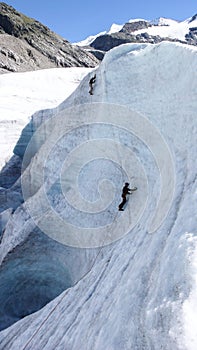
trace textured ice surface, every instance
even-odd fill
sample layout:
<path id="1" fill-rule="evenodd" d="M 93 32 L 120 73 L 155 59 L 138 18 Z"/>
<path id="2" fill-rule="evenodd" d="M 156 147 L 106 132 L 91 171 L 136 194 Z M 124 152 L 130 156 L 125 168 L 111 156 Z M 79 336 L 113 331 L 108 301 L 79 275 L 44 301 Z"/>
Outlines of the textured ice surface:
<path id="1" fill-rule="evenodd" d="M 104 248 L 95 261 L 96 250 L 90 250 L 80 249 L 68 248 L 69 256 L 63 273 L 75 283 L 91 265 L 91 261 L 95 263 L 90 272 L 74 286 L 68 289 L 39 311 L 25 318 L 0 333 L 0 350 L 26 349 L 31 350 L 77 349 L 90 350 L 95 349 L 156 350 L 161 349 L 172 350 L 193 350 L 197 349 L 196 338 L 196 277 L 197 273 L 196 260 L 197 253 L 196 246 L 196 137 L 197 81 L 196 76 L 197 48 L 178 44 L 165 42 L 158 45 L 122 45 L 108 52 L 97 71 L 97 78 L 92 98 L 88 93 L 89 76 L 85 77 L 75 92 L 57 108 L 46 113 L 47 118 L 56 117 L 61 113 L 66 113 L 66 108 L 82 104 L 102 102 L 126 106 L 145 117 L 160 131 L 171 151 L 176 171 L 175 191 L 171 208 L 164 222 L 153 235 L 148 232 L 148 222 L 154 211 L 159 192 L 160 182 L 158 169 L 153 156 L 147 146 L 133 134 L 125 132 L 120 128 L 118 135 L 120 143 L 126 146 L 131 146 L 145 170 L 149 186 L 148 201 L 143 215 L 136 226 L 120 240 Z M 5 258 L 2 268 L 12 260 L 7 254 L 20 248 L 19 244 L 30 240 L 33 224 L 26 212 L 25 204 L 19 207 L 7 224 L 3 237 L 0 250 L 1 258 Z M 112 170 L 116 191 L 121 191 L 123 174 L 118 185 L 116 176 L 119 177 L 120 167 L 96 160 L 82 169 L 79 178 L 80 184 L 86 183 L 81 191 L 84 197 L 94 202 L 98 197 L 98 190 L 92 191 L 95 179 L 108 178 Z M 58 148 L 54 164 L 59 164 L 64 150 L 70 145 L 64 139 L 64 147 Z M 132 221 L 132 206 L 138 205 L 135 197 L 131 197 L 128 210 L 124 212 Z M 75 130 L 75 135 L 72 139 L 75 144 L 82 142 L 85 133 Z M 61 209 L 61 196 L 53 197 L 54 208 Z M 34 117 L 35 124 L 40 125 L 39 119 L 43 119 L 43 111 Z M 39 190 L 31 200 L 35 208 L 40 194 Z M 42 147 L 35 149 L 38 159 L 43 149 L 45 142 Z M 27 169 L 26 175 L 34 170 L 32 162 Z M 62 259 L 59 270 L 56 262 L 53 268 L 57 270 L 57 277 L 61 269 Z M 133 174 L 129 174 L 129 181 L 133 185 Z M 119 160 L 124 159 L 124 154 L 119 153 Z M 87 183 L 87 175 L 91 178 L 89 187 Z M 54 128 L 52 136 L 59 130 Z M 103 225 L 107 217 L 103 215 Z M 109 192 L 107 198 L 112 199 Z M 47 184 L 47 170 L 45 179 Z"/>

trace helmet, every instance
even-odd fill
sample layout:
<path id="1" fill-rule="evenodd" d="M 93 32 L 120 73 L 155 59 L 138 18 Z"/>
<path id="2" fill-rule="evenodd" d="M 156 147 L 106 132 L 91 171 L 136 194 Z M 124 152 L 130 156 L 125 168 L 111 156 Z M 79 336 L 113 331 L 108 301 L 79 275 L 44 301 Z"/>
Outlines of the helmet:
<path id="1" fill-rule="evenodd" d="M 124 185 L 129 186 L 129 183 L 127 182 L 124 183 L 126 184 Z"/>

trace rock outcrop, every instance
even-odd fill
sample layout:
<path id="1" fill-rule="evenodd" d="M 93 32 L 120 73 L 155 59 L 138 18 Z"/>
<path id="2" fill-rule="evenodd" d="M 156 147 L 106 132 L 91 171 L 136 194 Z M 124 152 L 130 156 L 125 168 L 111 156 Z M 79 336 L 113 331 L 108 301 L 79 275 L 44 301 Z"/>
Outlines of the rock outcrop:
<path id="1" fill-rule="evenodd" d="M 97 36 L 94 41 L 92 41 L 88 47 L 83 48 L 94 54 L 97 58 L 101 59 L 105 54 L 109 50 L 113 48 L 122 44 L 129 43 L 148 43 L 155 44 L 159 43 L 163 41 L 178 42 L 193 45 L 197 45 L 197 27 L 194 22 L 196 21 L 197 15 L 195 15 L 184 22 L 177 22 L 172 20 L 160 19 L 156 21 L 158 22 L 152 21 L 151 22 L 144 20 L 132 20 L 125 24 L 120 31 L 115 32 Z M 159 29 L 162 27 L 170 27 L 172 25 L 172 33 L 170 30 L 165 32 L 166 35 L 159 30 L 157 32 L 156 27 Z M 177 25 L 177 38 L 176 36 L 173 27 L 175 25 Z M 182 27 L 179 33 L 178 26 L 183 24 L 185 22 L 184 28 Z M 185 35 L 180 35 L 183 31 Z M 152 31 L 153 27 L 156 30 Z"/>
<path id="2" fill-rule="evenodd" d="M 39 22 L 18 12 L 12 7 L 4 3 L 0 3 L 0 73 L 7 72 L 24 71 L 48 68 L 57 67 L 95 67 L 98 63 L 98 59 L 90 53 L 78 47 L 72 45 L 66 40 L 61 37 Z"/>
<path id="3" fill-rule="evenodd" d="M 103 35 L 96 38 L 94 42 L 90 44 L 91 48 L 95 49 L 95 50 L 99 50 L 104 53 L 117 46 L 127 43 L 147 43 L 156 44 L 161 42 L 162 41 L 181 42 L 181 40 L 169 38 L 162 38 L 158 35 L 152 36 L 154 35 L 149 35 L 147 32 L 135 35 L 131 33 L 131 34 L 125 31 L 121 31 L 116 33 Z M 94 53 L 94 51 L 90 52 Z"/>

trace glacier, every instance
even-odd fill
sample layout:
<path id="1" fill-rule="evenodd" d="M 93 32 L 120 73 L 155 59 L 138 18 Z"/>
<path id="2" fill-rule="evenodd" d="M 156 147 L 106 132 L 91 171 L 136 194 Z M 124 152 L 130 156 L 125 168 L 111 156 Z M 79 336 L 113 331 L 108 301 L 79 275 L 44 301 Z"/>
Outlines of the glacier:
<path id="1" fill-rule="evenodd" d="M 15 156 L 21 159 L 22 175 L 13 181 L 7 188 L 1 187 L 1 224 L 2 236 L 0 250 L 1 272 L 1 300 L 2 310 L 0 319 L 6 326 L 0 333 L 0 350 L 20 349 L 45 350 L 63 349 L 152 350 L 194 350 L 197 346 L 196 316 L 197 268 L 196 206 L 196 137 L 197 81 L 196 76 L 197 48 L 177 43 L 163 42 L 157 45 L 145 44 L 124 44 L 108 52 L 95 72 L 97 77 L 92 96 L 88 94 L 88 82 L 93 73 L 89 72 L 74 91 L 57 107 L 36 112 L 31 118 L 32 134 L 27 133 L 28 125 L 24 128 L 14 150 Z M 150 220 L 156 211 L 159 198 L 163 197 L 163 205 L 169 199 L 168 184 L 174 187 L 167 212 L 155 230 L 150 231 Z M 139 189 L 131 197 L 124 212 L 117 212 L 122 185 L 127 180 Z M 166 169 L 168 154 L 166 150 L 170 152 L 175 174 L 170 167 Z M 166 184 L 166 192 L 161 190 L 162 184 Z M 164 139 L 166 143 L 166 149 L 161 147 Z M 57 220 L 50 220 L 53 212 Z M 83 246 L 87 233 L 90 237 Z M 147 125 L 153 133 L 147 133 Z M 162 178 L 162 172 L 168 181 Z M 68 237 L 66 245 L 64 236 Z"/>
<path id="2" fill-rule="evenodd" d="M 30 120 L 33 113 L 45 108 L 53 108 L 59 104 L 74 91 L 85 75 L 93 69 L 90 68 L 76 68 L 71 68 L 63 69 L 59 68 L 49 69 L 45 69 L 38 72 L 34 71 L 21 73 L 0 74 L 0 96 L 1 100 L 0 113 L 0 147 L 1 151 L 0 158 L 0 168 L 2 168 L 9 160 L 13 153 L 13 149 L 20 135 L 22 130 Z"/>

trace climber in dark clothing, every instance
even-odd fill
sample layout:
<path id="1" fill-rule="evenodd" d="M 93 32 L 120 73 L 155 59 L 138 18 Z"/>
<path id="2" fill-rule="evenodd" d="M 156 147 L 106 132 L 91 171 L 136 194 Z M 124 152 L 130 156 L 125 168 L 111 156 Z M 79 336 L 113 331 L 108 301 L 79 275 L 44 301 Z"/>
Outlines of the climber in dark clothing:
<path id="1" fill-rule="evenodd" d="M 134 187 L 135 188 L 131 189 L 127 186 L 129 186 L 129 183 L 126 182 L 125 185 L 122 190 L 122 201 L 119 206 L 119 211 L 124 211 L 123 207 L 125 204 L 127 200 L 126 197 L 129 193 L 129 195 L 133 193 L 132 192 L 136 190 L 138 188 Z"/>
<path id="2" fill-rule="evenodd" d="M 89 94 L 92 95 L 93 95 L 93 84 L 95 83 L 96 79 L 96 74 L 90 79 L 89 83 L 90 91 L 89 89 Z"/>

